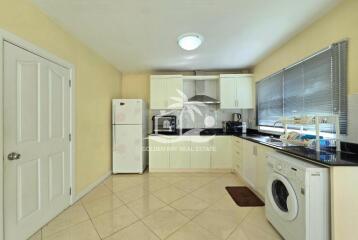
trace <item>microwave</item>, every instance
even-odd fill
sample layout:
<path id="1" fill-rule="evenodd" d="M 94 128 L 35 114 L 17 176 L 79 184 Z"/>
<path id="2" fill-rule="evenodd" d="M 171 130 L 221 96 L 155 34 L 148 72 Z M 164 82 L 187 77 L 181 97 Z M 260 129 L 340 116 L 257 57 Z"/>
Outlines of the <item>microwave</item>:
<path id="1" fill-rule="evenodd" d="M 242 134 L 243 132 L 243 123 L 238 121 L 226 121 L 224 127 L 224 131 L 229 134 Z"/>
<path id="2" fill-rule="evenodd" d="M 152 118 L 153 129 L 153 133 L 156 134 L 176 134 L 177 130 L 176 117 L 175 115 L 154 115 Z"/>

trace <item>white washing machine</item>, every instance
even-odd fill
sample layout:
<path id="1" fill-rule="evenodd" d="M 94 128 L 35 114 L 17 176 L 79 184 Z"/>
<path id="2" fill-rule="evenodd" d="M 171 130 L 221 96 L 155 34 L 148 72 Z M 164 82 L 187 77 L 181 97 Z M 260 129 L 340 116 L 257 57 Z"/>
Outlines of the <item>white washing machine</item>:
<path id="1" fill-rule="evenodd" d="M 269 221 L 286 240 L 330 240 L 330 217 L 329 184 L 329 173 L 328 168 L 320 167 L 280 153 L 275 152 L 268 155 L 267 164 L 267 178 L 266 201 L 265 206 L 266 216 Z"/>

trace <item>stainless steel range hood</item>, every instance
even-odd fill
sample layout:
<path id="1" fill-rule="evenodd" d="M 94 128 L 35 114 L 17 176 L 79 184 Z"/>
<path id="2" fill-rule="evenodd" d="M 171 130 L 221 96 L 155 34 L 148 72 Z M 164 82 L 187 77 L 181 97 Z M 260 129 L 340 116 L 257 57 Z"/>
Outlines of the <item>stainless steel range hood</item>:
<path id="1" fill-rule="evenodd" d="M 196 95 L 191 98 L 187 100 L 189 101 L 185 103 L 192 104 L 198 103 L 209 104 L 218 104 L 220 103 L 217 99 L 210 97 L 206 95 Z"/>
<path id="2" fill-rule="evenodd" d="M 195 89 L 194 90 L 195 94 L 193 97 L 189 98 L 187 102 L 184 103 L 188 104 L 220 104 L 220 101 L 215 98 L 217 94 L 216 95 L 217 90 L 217 86 L 216 82 L 213 81 L 215 80 L 196 80 L 195 82 L 194 80 L 194 85 Z"/>

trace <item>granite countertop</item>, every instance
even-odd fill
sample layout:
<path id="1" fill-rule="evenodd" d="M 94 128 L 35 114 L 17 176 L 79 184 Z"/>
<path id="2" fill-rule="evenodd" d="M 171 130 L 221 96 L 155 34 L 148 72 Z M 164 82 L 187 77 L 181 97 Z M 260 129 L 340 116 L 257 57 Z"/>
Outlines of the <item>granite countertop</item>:
<path id="1" fill-rule="evenodd" d="M 222 129 L 182 129 L 171 135 L 175 136 L 179 136 L 183 135 L 186 136 L 197 135 L 204 136 L 221 135 L 234 136 L 270 147 L 280 152 L 300 158 L 300 159 L 314 163 L 328 167 L 341 166 L 358 166 L 358 144 L 342 143 L 342 152 L 336 152 L 335 149 L 329 148 L 319 151 L 301 146 L 286 146 L 278 141 L 268 141 L 268 139 L 274 139 L 279 137 L 277 136 L 271 136 L 267 134 L 258 132 L 257 130 L 251 130 L 250 128 L 246 134 L 240 134 L 224 133 Z"/>

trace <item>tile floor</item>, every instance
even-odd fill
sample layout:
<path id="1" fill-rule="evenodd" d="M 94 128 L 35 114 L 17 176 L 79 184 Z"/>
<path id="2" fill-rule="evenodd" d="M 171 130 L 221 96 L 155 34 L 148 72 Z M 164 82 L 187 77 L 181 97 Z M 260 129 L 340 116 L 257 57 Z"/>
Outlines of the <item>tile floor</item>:
<path id="1" fill-rule="evenodd" d="M 115 175 L 110 177 L 75 204 L 67 209 L 29 239 L 34 240 L 157 240 L 161 239 L 176 240 L 247 240 L 282 239 L 265 219 L 263 207 L 250 208 L 243 208 L 236 206 L 226 191 L 225 186 L 245 185 L 235 174 L 223 173 L 147 173 L 142 175 Z"/>

